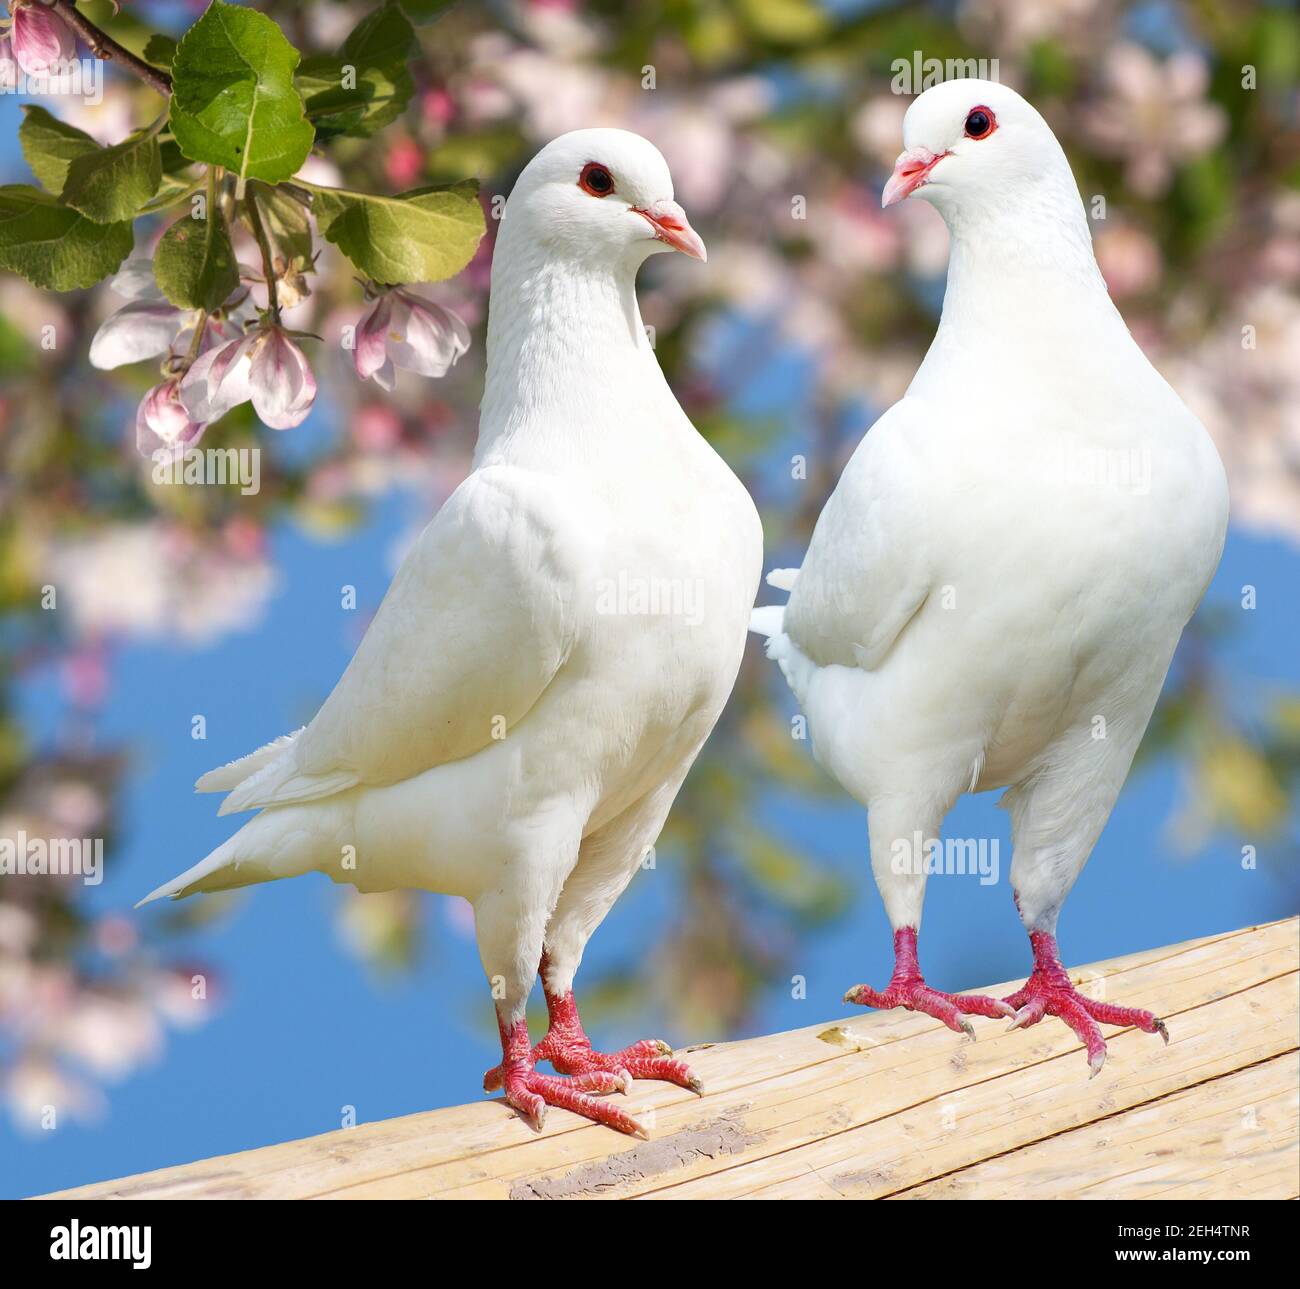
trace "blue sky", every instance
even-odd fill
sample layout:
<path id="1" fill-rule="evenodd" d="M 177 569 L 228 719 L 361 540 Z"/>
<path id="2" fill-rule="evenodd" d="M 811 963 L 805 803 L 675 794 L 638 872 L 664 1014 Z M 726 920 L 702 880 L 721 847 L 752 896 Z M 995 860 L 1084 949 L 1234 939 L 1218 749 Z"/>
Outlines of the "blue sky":
<path id="1" fill-rule="evenodd" d="M 212 966 L 220 979 L 222 1001 L 209 1023 L 191 1032 L 172 1032 L 159 1061 L 109 1089 L 109 1114 L 95 1126 L 69 1124 L 35 1137 L 22 1136 L 0 1115 L 0 1195 L 24 1195 L 332 1130 L 349 1106 L 363 1122 L 476 1098 L 483 1070 L 497 1059 L 489 1000 L 473 942 L 452 930 L 445 900 L 428 896 L 431 934 L 416 972 L 378 979 L 341 947 L 332 913 L 340 894 L 326 879 L 312 877 L 255 889 L 229 914 L 175 948 Z M 298 725 L 336 681 L 354 647 L 357 619 L 339 610 L 339 585 L 357 586 L 360 613 L 375 607 L 388 583 L 390 545 L 408 519 L 404 501 L 392 497 L 363 528 L 339 543 L 318 543 L 285 526 L 272 536 L 282 583 L 259 626 L 198 651 L 168 646 L 132 646 L 119 651 L 101 738 L 131 750 L 121 837 L 107 860 L 104 884 L 85 893 L 91 908 L 120 910 L 206 853 L 232 830 L 215 815 L 214 799 L 190 791 L 198 774 Z M 1292 897 L 1264 860 L 1255 873 L 1240 868 L 1240 837 L 1217 836 L 1197 855 L 1174 853 L 1164 829 L 1177 790 L 1175 768 L 1162 762 L 1134 776 L 1066 909 L 1060 934 L 1067 961 L 1078 963 L 1284 915 Z M 884 983 L 891 963 L 888 928 L 867 869 L 864 814 L 845 798 L 809 805 L 774 783 L 760 784 L 764 825 L 792 837 L 852 880 L 857 896 L 844 918 L 799 946 L 793 967 L 807 978 L 807 1001 L 793 1000 L 787 979 L 771 981 L 751 1028 L 767 1032 L 851 1013 L 838 998 L 854 982 Z M 1233 701 L 1253 703 L 1276 687 L 1300 684 L 1298 552 L 1234 530 L 1207 603 L 1232 608 L 1235 629 L 1219 653 L 1241 686 Z M 1004 881 L 988 888 L 955 876 L 931 881 L 920 952 L 927 975 L 937 987 L 961 987 L 1024 974 L 1029 954 Z M 670 855 L 652 873 L 643 873 L 592 943 L 587 962 L 595 969 L 653 941 L 679 895 Z M 791 428 L 773 458 L 797 452 L 806 373 L 792 360 L 771 366 L 756 409 L 780 414 Z M 945 825 L 948 836 L 999 837 L 1008 858 L 1006 821 L 989 794 L 963 800 Z M 51 678 L 38 678 L 23 695 L 35 739 L 52 735 L 59 707 Z M 0 173 L 15 175 L 16 100 L 0 97 Z M 607 1046 L 644 1036 L 630 1019 L 622 1030 L 596 1035 Z M 319 415 L 294 433 L 304 445 L 330 429 Z M 1236 609 L 1244 582 L 1258 587 L 1259 607 L 1251 613 Z M 208 715 L 207 741 L 190 738 L 190 716 Z M 772 701 L 790 701 L 775 684 Z M 160 917 L 156 906 L 133 916 Z"/>

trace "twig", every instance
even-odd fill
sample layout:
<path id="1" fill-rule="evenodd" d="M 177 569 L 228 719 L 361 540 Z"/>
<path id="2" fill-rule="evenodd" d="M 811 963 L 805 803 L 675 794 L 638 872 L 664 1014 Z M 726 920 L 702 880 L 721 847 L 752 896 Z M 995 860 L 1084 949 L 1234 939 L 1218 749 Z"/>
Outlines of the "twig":
<path id="1" fill-rule="evenodd" d="M 82 38 L 96 57 L 116 62 L 165 96 L 171 96 L 172 82 L 168 73 L 151 65 L 128 50 L 78 11 L 74 0 L 52 0 L 50 7 L 56 10 L 67 24 Z"/>
<path id="2" fill-rule="evenodd" d="M 268 303 L 275 323 L 280 321 L 274 254 L 264 227 L 253 192 L 249 189 L 243 200 L 243 206 L 260 250 L 263 262 L 264 276 L 268 294 Z"/>

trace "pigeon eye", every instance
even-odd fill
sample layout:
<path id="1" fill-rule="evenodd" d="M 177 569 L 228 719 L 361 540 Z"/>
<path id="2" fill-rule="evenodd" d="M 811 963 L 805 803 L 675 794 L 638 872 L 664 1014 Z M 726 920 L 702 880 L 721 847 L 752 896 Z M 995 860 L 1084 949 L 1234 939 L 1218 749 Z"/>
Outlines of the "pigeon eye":
<path id="1" fill-rule="evenodd" d="M 979 106 L 972 109 L 965 120 L 965 132 L 967 137 L 978 140 L 988 137 L 994 130 L 996 126 L 996 122 L 993 112 L 986 107 Z"/>
<path id="2" fill-rule="evenodd" d="M 608 195 L 614 191 L 614 181 L 612 176 L 606 168 L 598 163 L 589 162 L 584 167 L 580 175 L 578 183 L 581 188 L 590 195 L 600 198 Z"/>

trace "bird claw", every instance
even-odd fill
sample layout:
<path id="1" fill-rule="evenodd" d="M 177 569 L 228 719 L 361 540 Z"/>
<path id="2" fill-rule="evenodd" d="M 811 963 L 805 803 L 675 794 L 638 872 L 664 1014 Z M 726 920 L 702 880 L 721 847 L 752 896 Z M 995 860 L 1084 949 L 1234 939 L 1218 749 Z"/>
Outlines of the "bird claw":
<path id="1" fill-rule="evenodd" d="M 1016 1010 L 1008 1009 L 1011 1019 L 1007 1032 L 1031 1026 L 1041 1020 L 1046 1010 L 1032 1001 Z"/>
<path id="2" fill-rule="evenodd" d="M 579 1040 L 553 1031 L 534 1050 L 534 1060 L 546 1059 L 563 1075 L 579 1075 L 594 1071 L 607 1071 L 619 1076 L 622 1090 L 631 1093 L 633 1080 L 656 1080 L 670 1082 L 698 1094 L 702 1094 L 702 1084 L 686 1064 L 673 1058 L 671 1046 L 661 1040 L 643 1040 L 616 1053 L 604 1053 L 594 1050 L 585 1039 Z"/>
<path id="3" fill-rule="evenodd" d="M 887 988 L 879 992 L 866 985 L 855 986 L 845 993 L 843 1002 L 880 1009 L 901 1008 L 932 1016 L 971 1041 L 975 1040 L 975 1032 L 966 1015 L 993 1017 L 1012 1014 L 1002 1001 L 981 995 L 950 994 L 927 987 L 922 979 L 912 980 L 893 980 Z"/>
<path id="4" fill-rule="evenodd" d="M 571 1077 L 540 1074 L 525 1063 L 512 1063 L 504 1067 L 501 1080 L 507 1102 L 538 1132 L 544 1129 L 547 1105 L 557 1106 L 626 1134 L 649 1140 L 645 1129 L 637 1120 L 611 1103 L 598 1099 L 601 1095 L 619 1090 L 624 1083 L 614 1072 L 593 1070 Z"/>
<path id="5" fill-rule="evenodd" d="M 1053 938 L 1036 933 L 1030 937 L 1034 942 L 1035 966 L 1024 987 L 1002 1001 L 1017 1009 L 1008 1029 L 1027 1028 L 1050 1014 L 1064 1021 L 1082 1043 L 1088 1056 L 1090 1078 L 1095 1077 L 1103 1067 L 1107 1049 L 1098 1024 L 1136 1028 L 1148 1033 L 1158 1033 L 1168 1043 L 1168 1029 L 1161 1019 L 1142 1009 L 1124 1007 L 1090 998 L 1080 993 L 1061 964 Z"/>

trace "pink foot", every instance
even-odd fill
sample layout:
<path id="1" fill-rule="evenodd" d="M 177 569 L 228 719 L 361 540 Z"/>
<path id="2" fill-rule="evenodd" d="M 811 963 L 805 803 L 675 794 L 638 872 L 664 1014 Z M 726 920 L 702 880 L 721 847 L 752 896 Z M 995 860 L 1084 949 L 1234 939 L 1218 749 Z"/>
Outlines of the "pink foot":
<path id="1" fill-rule="evenodd" d="M 1047 1014 L 1061 1018 L 1072 1030 L 1086 1047 L 1091 1078 L 1099 1072 L 1105 1061 L 1106 1047 L 1097 1023 L 1136 1028 L 1148 1033 L 1159 1033 L 1167 1045 L 1169 1039 L 1166 1025 L 1151 1012 L 1136 1008 L 1122 1007 L 1090 999 L 1078 992 L 1061 963 L 1055 938 L 1044 931 L 1030 932 L 1035 966 L 1024 987 L 1006 999 L 1005 1003 L 1016 1009 L 1009 1029 L 1026 1028 L 1037 1023 Z"/>
<path id="2" fill-rule="evenodd" d="M 526 1022 L 522 1019 L 510 1025 L 500 1021 L 504 1060 L 484 1075 L 484 1091 L 504 1090 L 506 1101 L 517 1110 L 538 1130 L 542 1129 L 547 1105 L 557 1106 L 630 1135 L 648 1137 L 641 1125 L 628 1114 L 598 1097 L 624 1087 L 624 1080 L 612 1073 L 600 1070 L 590 1070 L 570 1079 L 536 1073 Z"/>
<path id="3" fill-rule="evenodd" d="M 672 1049 L 661 1040 L 643 1040 L 615 1053 L 603 1053 L 593 1049 L 583 1029 L 572 992 L 561 995 L 546 994 L 550 1022 L 548 1033 L 533 1051 L 533 1060 L 548 1060 L 560 1074 L 578 1076 L 599 1073 L 613 1076 L 625 1092 L 630 1091 L 633 1078 L 667 1081 L 697 1093 L 702 1093 L 702 1084 L 685 1063 L 671 1058 Z"/>
<path id="4" fill-rule="evenodd" d="M 914 928 L 902 927 L 894 934 L 895 968 L 889 985 L 881 992 L 863 984 L 852 988 L 844 996 L 844 1001 L 881 1009 L 900 1007 L 929 1015 L 941 1021 L 953 1030 L 974 1038 L 974 1030 L 962 1015 L 969 1014 L 992 1017 L 1013 1015 L 1013 1009 L 1005 1003 L 986 995 L 956 995 L 935 990 L 927 986 L 920 972 L 916 950 L 917 933 Z"/>

